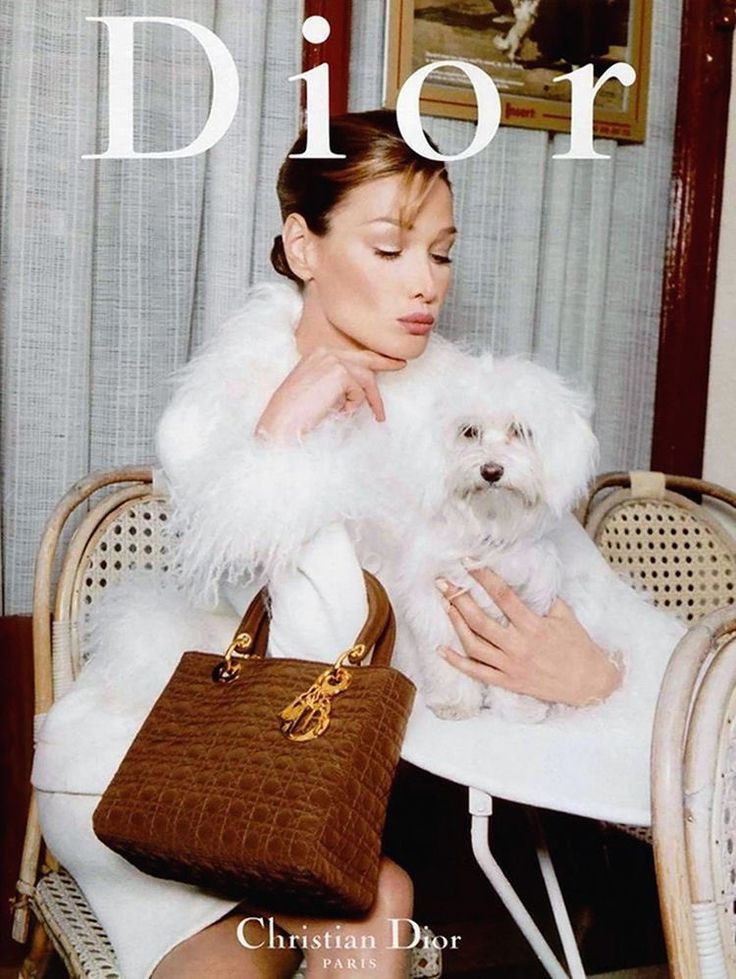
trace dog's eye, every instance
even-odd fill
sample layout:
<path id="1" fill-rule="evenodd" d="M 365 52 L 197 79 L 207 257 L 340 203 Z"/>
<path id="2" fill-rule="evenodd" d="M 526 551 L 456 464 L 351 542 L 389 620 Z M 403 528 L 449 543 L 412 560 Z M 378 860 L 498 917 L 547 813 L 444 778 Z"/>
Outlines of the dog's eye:
<path id="1" fill-rule="evenodd" d="M 532 431 L 518 423 L 514 422 L 509 427 L 508 432 L 509 438 L 531 440 L 532 438 Z"/>
<path id="2" fill-rule="evenodd" d="M 462 437 L 470 439 L 478 439 L 480 436 L 480 430 L 477 426 L 468 425 L 461 428 L 459 433 Z"/>

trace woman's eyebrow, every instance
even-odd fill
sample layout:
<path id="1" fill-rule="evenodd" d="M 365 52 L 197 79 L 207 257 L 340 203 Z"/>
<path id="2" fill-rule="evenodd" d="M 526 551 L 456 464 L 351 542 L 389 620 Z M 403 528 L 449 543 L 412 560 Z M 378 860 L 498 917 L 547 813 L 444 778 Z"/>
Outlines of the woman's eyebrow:
<path id="1" fill-rule="evenodd" d="M 379 217 L 366 222 L 367 225 L 378 223 L 387 223 L 400 228 L 406 227 L 402 222 L 395 218 L 385 216 L 387 217 Z M 449 226 L 438 231 L 437 237 L 445 235 L 454 235 L 458 233 L 458 229 L 454 226 Z M 414 226 L 413 224 L 407 227 L 410 231 Z"/>

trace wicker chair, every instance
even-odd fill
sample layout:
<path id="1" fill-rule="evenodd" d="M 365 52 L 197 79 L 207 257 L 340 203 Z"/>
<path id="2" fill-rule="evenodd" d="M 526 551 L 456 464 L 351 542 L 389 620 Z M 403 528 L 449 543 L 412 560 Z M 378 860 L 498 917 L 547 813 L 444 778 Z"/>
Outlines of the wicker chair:
<path id="1" fill-rule="evenodd" d="M 724 802 L 723 792 L 710 795 L 713 825 L 701 818 L 694 822 L 687 789 L 688 771 L 698 771 L 697 754 L 709 770 L 709 777 L 724 785 L 729 778 L 728 721 L 717 731 L 700 722 L 696 746 L 694 728 L 696 714 L 705 715 L 700 696 L 716 682 L 710 678 L 716 662 L 729 664 L 736 655 L 736 644 L 730 642 L 736 617 L 736 542 L 709 510 L 677 491 L 684 491 L 714 502 L 736 516 L 736 494 L 705 481 L 645 472 L 617 473 L 600 476 L 578 515 L 608 562 L 657 605 L 676 613 L 690 629 L 673 654 L 664 679 L 655 715 L 652 754 L 652 827 L 618 827 L 647 842 L 653 842 L 663 924 L 672 979 L 736 975 L 736 970 L 709 971 L 708 962 L 733 961 L 736 884 L 735 839 L 722 833 L 723 823 L 736 815 Z M 712 872 L 706 858 L 712 847 L 722 849 L 729 876 L 721 895 L 732 895 L 721 907 L 721 915 L 730 915 L 731 949 L 727 956 L 715 930 L 703 927 L 703 881 Z M 721 693 L 729 696 L 735 684 L 722 664 L 716 674 L 723 685 Z M 699 888 L 693 890 L 693 872 L 698 874 Z"/>
<path id="2" fill-rule="evenodd" d="M 703 977 L 735 977 L 736 973 L 736 744 L 732 728 L 736 717 L 736 606 L 707 615 L 700 625 L 697 651 L 695 636 L 691 638 L 693 656 L 709 660 L 692 707 L 685 748 L 683 805 L 681 820 L 685 833 L 690 902 L 699 970 Z"/>
<path id="3" fill-rule="evenodd" d="M 47 524 L 38 553 L 34 587 L 33 626 L 35 689 L 35 718 L 38 725 L 55 700 L 73 683 L 87 655 L 87 624 L 90 611 L 106 586 L 139 569 L 165 574 L 170 568 L 166 499 L 156 486 L 151 468 L 132 468 L 93 474 L 77 483 L 60 502 Z M 36 921 L 30 949 L 19 975 L 25 979 L 42 976 L 55 949 L 71 976 L 89 979 L 123 979 L 108 939 L 73 878 L 55 859 L 42 840 L 34 798 L 29 813 L 13 918 L 13 938 L 25 944 L 32 916 Z M 412 976 L 436 979 L 441 975 L 441 954 L 438 950 L 413 950 Z M 54 587 L 54 569 L 61 564 Z M 76 528 L 69 539 L 69 529 L 76 523 Z"/>
<path id="4" fill-rule="evenodd" d="M 663 924 L 672 979 L 733 979 L 736 975 L 736 763 L 733 723 L 736 710 L 736 604 L 706 615 L 680 642 L 669 666 L 658 703 L 652 757 L 652 804 L 655 860 Z"/>

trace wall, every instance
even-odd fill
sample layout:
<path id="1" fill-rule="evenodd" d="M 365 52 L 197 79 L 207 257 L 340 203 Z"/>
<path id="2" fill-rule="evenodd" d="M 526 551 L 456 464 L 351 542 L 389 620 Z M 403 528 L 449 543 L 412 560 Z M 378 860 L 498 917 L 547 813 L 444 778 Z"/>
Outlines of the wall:
<path id="1" fill-rule="evenodd" d="M 736 84 L 732 84 L 729 131 L 720 237 L 718 274 L 711 358 L 704 467 L 704 477 L 736 491 L 736 277 L 733 272 L 736 259 Z M 733 60 L 736 65 L 736 40 Z"/>

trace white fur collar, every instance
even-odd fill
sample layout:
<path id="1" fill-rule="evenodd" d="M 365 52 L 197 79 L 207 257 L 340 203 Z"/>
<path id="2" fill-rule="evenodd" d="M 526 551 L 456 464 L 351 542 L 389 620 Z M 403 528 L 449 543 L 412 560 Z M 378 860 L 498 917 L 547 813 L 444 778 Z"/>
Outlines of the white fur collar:
<path id="1" fill-rule="evenodd" d="M 297 286 L 284 281 L 260 283 L 252 288 L 243 307 L 224 323 L 198 356 L 206 356 L 209 348 L 216 348 L 217 359 L 222 363 L 223 354 L 232 358 L 233 376 L 245 359 L 249 363 L 249 384 L 260 379 L 252 374 L 254 368 L 265 371 L 261 378 L 267 385 L 272 383 L 275 368 L 286 374 L 294 367 L 299 358 L 294 335 L 304 305 Z M 451 374 L 461 369 L 471 354 L 437 334 L 431 336 L 424 353 L 400 371 L 379 374 L 379 387 L 385 396 L 414 396 L 433 388 L 432 382 L 447 381 Z"/>

